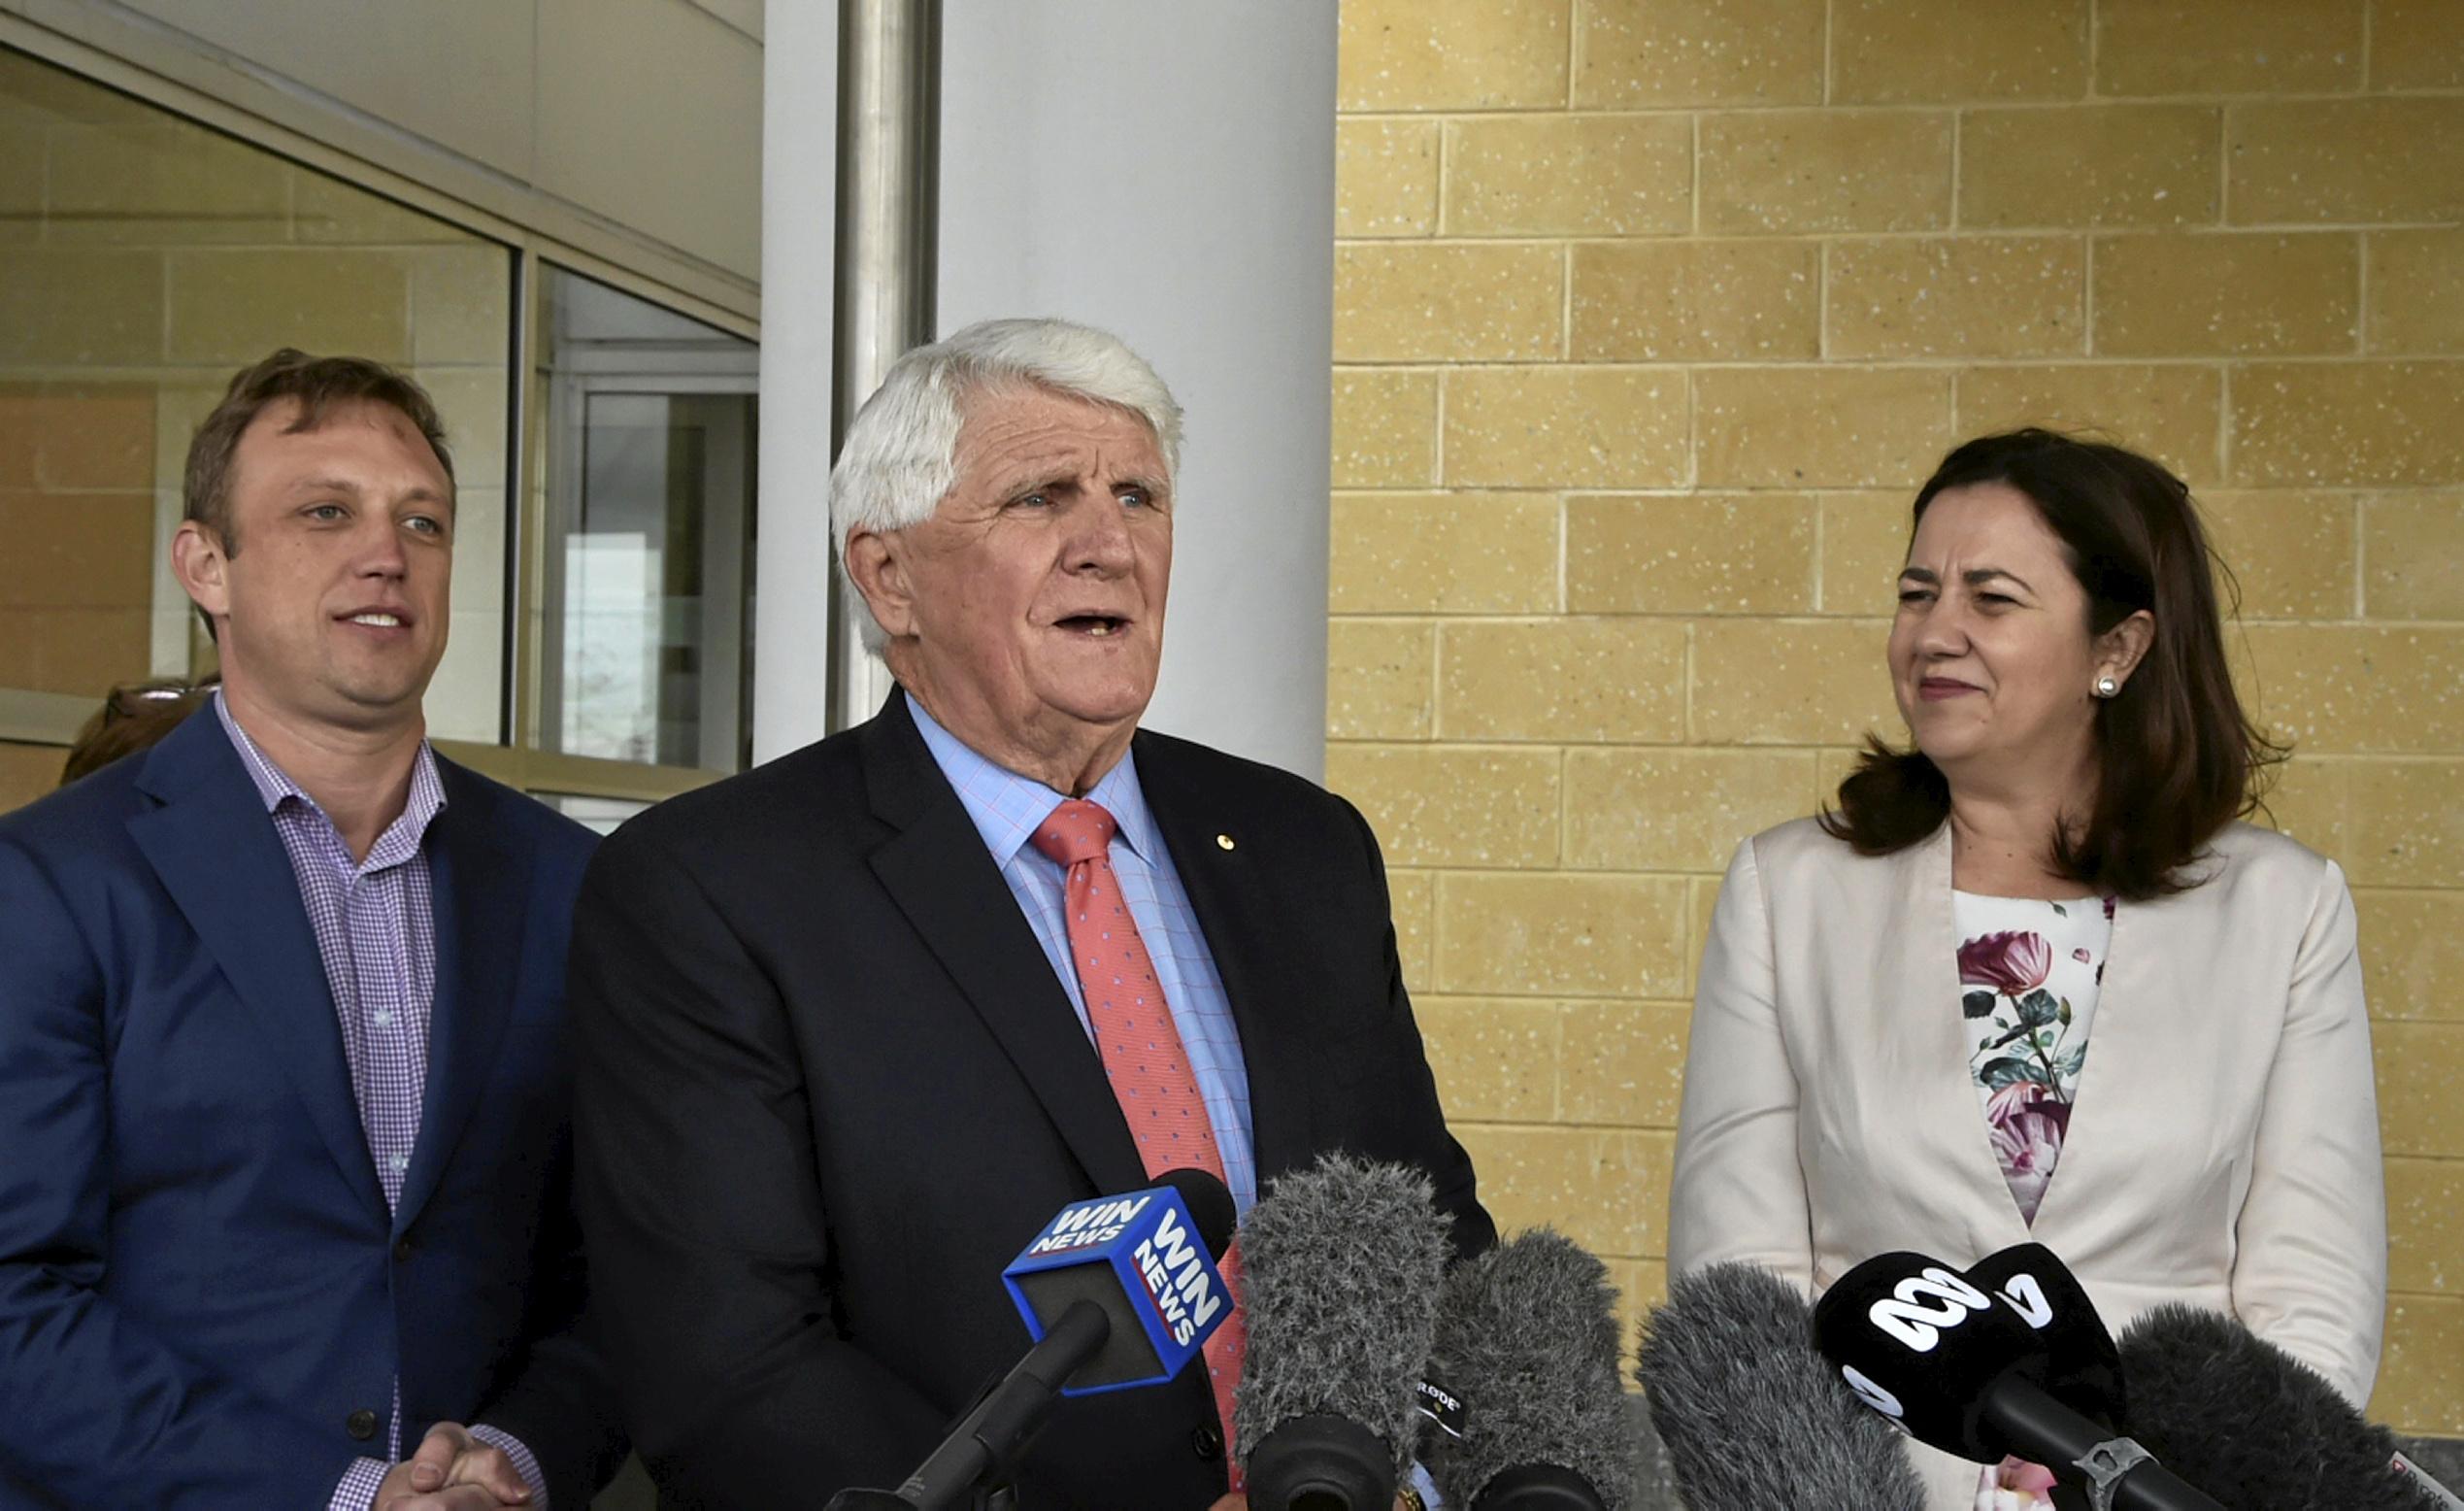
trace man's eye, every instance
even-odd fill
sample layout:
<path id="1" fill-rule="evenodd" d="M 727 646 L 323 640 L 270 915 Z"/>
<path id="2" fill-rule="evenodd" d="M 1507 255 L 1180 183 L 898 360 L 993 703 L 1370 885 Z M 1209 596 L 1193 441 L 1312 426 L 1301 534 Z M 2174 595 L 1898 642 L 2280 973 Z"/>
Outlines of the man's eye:
<path id="1" fill-rule="evenodd" d="M 306 511 L 309 517 L 320 521 L 329 522 L 345 518 L 346 512 L 340 505 L 329 503 L 313 505 Z"/>
<path id="2" fill-rule="evenodd" d="M 441 520 L 426 516 L 415 516 L 406 520 L 407 527 L 420 533 L 442 536 L 445 532 L 445 527 Z"/>
<path id="3" fill-rule="evenodd" d="M 1147 507 L 1151 505 L 1153 501 L 1151 494 L 1146 489 L 1141 487 L 1127 487 L 1119 490 L 1117 497 L 1125 504 L 1137 507 Z"/>
<path id="4" fill-rule="evenodd" d="M 1039 490 L 1020 494 L 1011 500 L 1015 506 L 1039 509 L 1049 507 L 1051 499 L 1048 493 Z"/>

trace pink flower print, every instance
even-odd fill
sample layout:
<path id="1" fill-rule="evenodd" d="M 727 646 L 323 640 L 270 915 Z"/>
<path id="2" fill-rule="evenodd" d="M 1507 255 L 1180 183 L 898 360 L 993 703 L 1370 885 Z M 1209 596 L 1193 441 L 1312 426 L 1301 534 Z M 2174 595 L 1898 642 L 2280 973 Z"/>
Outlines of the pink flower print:
<path id="1" fill-rule="evenodd" d="M 2052 1504 L 2052 1492 L 2057 1480 L 2048 1468 L 2014 1458 L 2006 1458 L 2001 1464 L 1983 1469 L 1974 1504 L 1981 1511 L 2033 1511 Z"/>
<path id="2" fill-rule="evenodd" d="M 2072 953 L 2072 959 L 2081 963 L 2087 963 L 2091 958 L 2089 951 L 2083 947 L 2076 947 Z"/>
<path id="3" fill-rule="evenodd" d="M 2032 931 L 1995 931 L 1960 944 L 1957 958 L 1962 984 L 1986 988 L 2015 997 L 2044 985 L 2051 966 L 2051 947 L 2045 937 Z"/>
<path id="4" fill-rule="evenodd" d="M 2032 1224 L 2061 1152 L 2071 1108 L 2041 1083 L 2021 1080 L 2000 1089 L 1987 1100 L 1986 1115 L 1992 1147 L 2024 1220 Z"/>
<path id="5" fill-rule="evenodd" d="M 2106 896 L 2102 903 L 2102 909 L 2105 919 L 2110 923 L 2115 916 L 2117 899 L 2113 896 Z"/>

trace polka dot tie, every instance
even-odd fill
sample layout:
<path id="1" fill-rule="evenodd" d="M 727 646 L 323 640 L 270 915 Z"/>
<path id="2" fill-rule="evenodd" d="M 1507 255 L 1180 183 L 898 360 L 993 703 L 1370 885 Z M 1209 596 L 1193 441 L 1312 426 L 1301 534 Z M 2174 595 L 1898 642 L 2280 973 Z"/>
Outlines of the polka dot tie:
<path id="1" fill-rule="evenodd" d="M 1089 1024 L 1107 1076 L 1150 1178 L 1176 1168 L 1197 1168 L 1223 1180 L 1224 1167 L 1203 1097 L 1152 965 L 1108 856 L 1117 821 L 1098 803 L 1073 799 L 1060 803 L 1031 836 L 1038 851 L 1067 868 L 1064 898 L 1067 936 Z M 1235 1241 L 1218 1262 L 1233 1308 L 1204 1347 L 1235 1490 L 1242 1488 L 1233 1448 L 1233 1396 L 1246 1350 L 1246 1318 L 1241 1306 L 1238 1245 Z"/>

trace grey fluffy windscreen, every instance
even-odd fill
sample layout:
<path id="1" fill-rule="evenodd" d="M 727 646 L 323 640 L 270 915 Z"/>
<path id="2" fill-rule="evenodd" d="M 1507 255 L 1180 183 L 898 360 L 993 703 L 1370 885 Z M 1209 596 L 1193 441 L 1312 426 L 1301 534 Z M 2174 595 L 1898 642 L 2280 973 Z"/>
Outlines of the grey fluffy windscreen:
<path id="1" fill-rule="evenodd" d="M 1330 1153 L 1314 1167 L 1279 1177 L 1252 1209 L 1238 1235 L 1249 1348 L 1235 1404 L 1235 1430 L 1244 1460 L 1277 1425 L 1292 1418 L 1319 1414 L 1342 1417 L 1369 1428 L 1394 1449 L 1398 1471 L 1409 1457 L 1416 1419 L 1413 1393 L 1431 1346 L 1448 1245 L 1448 1223 L 1434 1210 L 1432 1186 L 1416 1169 Z"/>
<path id="2" fill-rule="evenodd" d="M 1619 1369 L 1620 1329 L 1615 1312 L 1616 1293 L 1600 1259 L 1552 1230 L 1538 1227 L 1456 1267 L 1445 1282 L 1429 1376 L 1463 1397 L 1463 1435 L 1459 1442 L 1433 1434 L 1429 1465 L 1448 1505 L 1470 1506 L 1501 1470 L 1542 1463 L 1573 1470 L 1589 1482 L 1610 1511 L 1625 1506 L 1639 1472 L 1640 1449 L 1627 1412 Z"/>
<path id="3" fill-rule="evenodd" d="M 1726 1262 L 1671 1280 L 1667 1303 L 1654 1311 L 1645 1327 L 1637 1371 L 1685 1505 L 1702 1511 L 1915 1511 L 1925 1500 L 1894 1427 L 1856 1399 L 1811 1343 L 1811 1308 L 1793 1284 L 1757 1266 Z"/>

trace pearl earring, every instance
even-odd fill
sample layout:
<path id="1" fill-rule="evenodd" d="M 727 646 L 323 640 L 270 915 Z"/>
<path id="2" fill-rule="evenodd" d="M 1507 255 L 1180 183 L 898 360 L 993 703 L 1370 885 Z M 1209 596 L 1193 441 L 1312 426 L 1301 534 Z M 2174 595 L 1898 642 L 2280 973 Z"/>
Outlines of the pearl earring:
<path id="1" fill-rule="evenodd" d="M 2100 698 L 2110 699 L 2116 695 L 2120 688 L 2120 683 L 2110 674 L 2098 678 L 2094 685 L 2094 694 Z"/>

